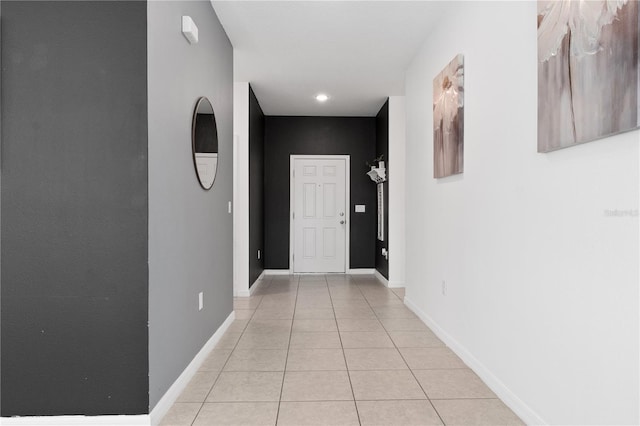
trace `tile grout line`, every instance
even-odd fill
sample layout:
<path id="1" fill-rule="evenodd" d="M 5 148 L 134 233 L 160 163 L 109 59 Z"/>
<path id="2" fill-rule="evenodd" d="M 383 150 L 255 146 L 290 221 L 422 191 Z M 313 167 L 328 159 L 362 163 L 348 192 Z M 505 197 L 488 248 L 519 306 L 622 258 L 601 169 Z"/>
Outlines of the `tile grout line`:
<path id="1" fill-rule="evenodd" d="M 263 296 L 261 296 L 260 300 L 257 305 L 247 323 L 240 334 L 238 339 L 231 350 L 225 362 L 218 373 L 216 378 L 204 399 L 196 415 L 191 423 L 191 426 L 194 424 L 201 412 L 207 402 L 207 400 L 213 389 L 218 381 L 226 366 L 238 345 L 240 340 L 244 334 L 246 328 L 258 309 L 263 300 Z M 215 346 L 212 351 L 216 349 Z"/>
<path id="2" fill-rule="evenodd" d="M 233 346 L 222 367 L 218 372 L 217 377 L 206 396 L 204 402 L 200 403 L 200 407 L 194 419 L 191 423 L 192 425 L 197 419 L 214 387 L 230 360 L 233 353 L 237 348 L 240 340 L 247 330 L 250 323 L 255 317 L 257 311 L 261 306 L 264 300 L 264 295 L 260 295 L 260 300 L 253 311 L 247 322 L 240 333 L 240 337 Z M 326 286 L 330 301 L 331 301 L 331 308 L 334 315 L 334 320 L 340 341 L 340 347 L 342 351 L 352 392 L 352 396 L 359 424 L 361 424 L 359 413 L 352 384 L 348 366 L 346 359 L 346 355 L 339 328 L 337 322 L 337 318 L 329 285 L 329 281 L 326 274 L 323 274 L 324 285 Z M 282 400 L 282 394 L 284 385 L 284 381 L 289 352 L 291 348 L 291 344 L 293 327 L 293 323 L 295 320 L 295 315 L 297 308 L 297 304 L 301 279 L 299 275 L 296 281 L 295 279 L 296 290 L 296 294 L 294 302 L 294 309 L 290 332 L 289 339 L 285 361 L 285 367 L 283 372 L 283 376 L 276 418 L 276 425 L 279 418 L 279 412 Z M 392 342 L 396 350 L 400 351 L 382 323 L 378 315 L 373 308 L 357 280 L 353 280 L 353 283 L 365 300 L 366 304 L 373 312 L 376 320 L 382 325 L 386 335 Z M 228 401 L 234 403 L 251 402 L 249 401 Z M 396 369 L 387 370 L 382 369 L 378 371 L 399 371 Z M 494 398 L 480 398 L 483 399 L 496 399 Z M 404 361 L 406 365 L 406 360 L 402 357 Z M 345 371 L 343 370 L 334 370 L 337 371 Z M 324 401 L 316 401 L 320 403 Z M 361 349 L 368 349 L 366 348 L 358 348 Z M 404 399 L 396 399 L 399 400 L 406 400 Z M 413 372 L 409 367 L 409 370 Z M 398 296 L 394 293 L 397 298 Z"/>
<path id="3" fill-rule="evenodd" d="M 382 321 L 380 321 L 384 329 L 388 336 L 391 340 L 395 348 L 407 366 L 411 374 L 418 385 L 424 394 L 427 400 L 440 420 L 442 425 L 446 425 L 440 414 L 431 400 L 420 382 L 415 375 L 412 368 L 409 365 L 404 356 L 389 333 L 389 332 Z M 377 314 L 374 309 L 374 314 L 380 319 Z M 365 296 L 368 304 L 368 301 Z M 393 294 L 397 297 L 397 295 Z"/>
<path id="4" fill-rule="evenodd" d="M 386 327 L 398 328 L 392 323 L 385 327 L 382 320 L 388 319 L 392 320 L 397 317 L 392 315 L 390 318 L 381 318 L 386 315 L 386 309 L 396 307 L 392 304 L 390 305 L 381 298 L 382 294 L 378 291 L 379 283 L 374 284 L 370 282 L 357 280 L 350 277 L 346 282 L 335 281 L 336 286 L 331 286 L 332 280 L 329 280 L 327 274 L 323 274 L 322 281 L 316 282 L 321 286 L 317 289 L 326 288 L 328 293 L 331 306 L 331 310 L 338 335 L 341 348 L 350 386 L 352 393 L 352 399 L 356 412 L 358 421 L 360 425 L 362 424 L 356 399 L 353 385 L 350 375 L 351 371 L 406 371 L 406 369 L 390 369 L 380 368 L 373 370 L 368 369 L 360 370 L 353 370 L 348 367 L 346 356 L 346 352 L 338 323 L 338 319 L 332 293 L 331 288 L 344 288 L 345 283 L 350 288 L 352 284 L 357 290 L 353 294 L 359 294 L 365 299 L 362 308 L 368 307 L 373 313 L 374 319 L 381 325 L 385 335 L 392 343 L 391 347 L 398 352 L 405 365 L 429 402 L 442 425 L 446 424 L 433 402 L 444 401 L 468 400 L 483 401 L 502 401 L 499 397 L 495 396 L 491 397 L 480 397 L 464 398 L 450 397 L 430 398 L 423 385 L 417 378 L 415 372 L 426 371 L 455 371 L 469 368 L 466 366 L 462 367 L 442 368 L 418 368 L 414 369 L 410 367 L 401 349 L 410 349 L 404 347 L 400 348 L 398 343 L 392 338 L 390 333 L 395 331 L 400 332 L 404 331 L 411 332 L 415 330 L 397 330 L 391 331 Z M 212 406 L 224 403 L 237 404 L 267 402 L 263 400 L 249 401 L 215 401 L 207 402 L 207 398 L 211 396 L 213 389 L 221 377 L 222 373 L 226 372 L 225 369 L 230 364 L 231 358 L 236 350 L 238 350 L 240 340 L 248 333 L 248 327 L 254 319 L 258 320 L 257 316 L 259 316 L 258 310 L 267 303 L 264 298 L 265 294 L 259 296 L 260 292 L 256 292 L 259 299 L 256 305 L 244 326 L 239 333 L 239 336 L 235 343 L 224 348 L 215 348 L 212 350 L 218 349 L 224 352 L 229 350 L 228 355 L 222 359 L 223 362 L 220 368 L 213 370 L 202 370 L 199 368 L 196 373 L 212 373 L 216 374 L 215 378 L 202 402 L 194 399 L 182 401 L 184 403 L 190 403 L 193 405 L 199 405 L 192 420 L 188 424 L 192 426 L 198 422 L 199 416 L 203 414 L 204 405 Z M 295 293 L 288 344 L 285 356 L 285 364 L 282 374 L 283 374 L 275 421 L 277 426 L 283 394 L 285 376 L 287 371 L 288 357 L 291 349 L 293 326 L 298 309 L 297 304 L 300 294 L 300 286 L 302 282 L 301 277 L 299 276 L 287 282 L 287 289 L 282 294 L 291 297 L 293 288 L 288 287 L 292 284 L 295 285 Z M 421 398 L 417 399 L 413 398 L 385 398 L 383 399 L 363 399 L 362 401 L 372 402 L 393 401 L 425 401 Z M 339 400 L 333 399 L 321 399 L 312 401 L 308 400 L 303 402 L 334 402 Z M 374 350 L 383 348 L 373 346 L 362 348 L 360 347 L 352 349 Z M 305 370 L 299 371 L 345 371 L 343 370 Z M 275 294 L 279 295 L 282 290 L 274 286 Z M 346 306 L 338 308 L 349 311 L 350 307 Z M 272 282 L 266 282 L 265 290 Z M 375 302 L 377 306 L 374 308 L 371 304 Z M 258 372 L 258 370 L 247 370 L 251 372 Z M 416 348 L 421 348 L 424 346 L 416 346 Z M 375 310 L 377 309 L 382 311 L 380 313 Z M 313 280 L 310 284 L 316 284 Z M 400 299 L 399 295 L 393 294 Z M 379 306 L 378 301 L 383 304 Z M 344 402 L 350 401 L 348 400 L 341 400 Z M 245 370 L 238 370 L 239 373 Z M 335 301 L 343 300 L 339 298 Z M 401 306 L 406 309 L 406 306 L 402 305 Z M 274 351 L 283 349 L 273 349 Z M 368 333 L 360 331 L 359 333 Z M 263 370 L 271 372 L 272 370 Z M 390 303 L 392 299 L 388 299 Z"/>
<path id="5" fill-rule="evenodd" d="M 433 404 L 429 398 L 429 397 L 419 381 L 403 355 L 393 339 L 389 333 L 389 331 L 384 325 L 380 318 L 376 312 L 370 304 L 369 301 L 364 293 L 363 294 L 367 303 L 374 313 L 378 320 L 381 324 L 387 335 L 392 342 L 396 350 L 400 356 L 407 367 L 412 376 L 422 391 L 426 398 L 426 399 L 434 410 L 443 425 L 445 425 L 445 423 Z M 390 292 L 394 294 L 394 296 L 399 297 L 392 291 Z"/>
<path id="6" fill-rule="evenodd" d="M 347 370 L 347 374 L 352 392 L 353 399 L 359 424 L 362 425 L 358 408 L 357 402 L 355 397 L 355 393 L 351 379 L 350 372 L 346 358 L 345 349 L 342 341 L 342 337 L 340 333 L 340 329 L 338 325 L 337 318 L 335 312 L 335 308 L 333 304 L 333 299 L 329 290 L 329 294 L 334 314 L 335 320 L 342 351 L 345 362 L 345 365 Z M 366 301 L 366 298 L 357 284 L 355 284 L 358 290 Z"/>
<path id="7" fill-rule="evenodd" d="M 203 408 L 209 396 L 215 385 L 218 381 L 227 363 L 236 347 L 238 343 L 237 341 L 233 349 L 232 349 L 227 358 L 227 359 L 221 368 L 218 372 L 216 378 L 213 382 L 209 390 L 205 396 L 203 401 L 191 424 L 192 425 L 194 424 Z M 242 337 L 242 332 L 240 337 Z M 197 371 L 200 372 L 200 370 Z M 215 346 L 214 349 L 215 351 Z"/>
<path id="8" fill-rule="evenodd" d="M 292 334 L 293 330 L 293 325 L 295 318 L 295 314 L 297 307 L 297 302 L 299 290 L 300 280 L 300 276 L 297 276 L 296 283 L 296 289 L 293 314 L 291 322 L 291 326 L 285 359 L 285 363 L 284 368 L 280 392 L 275 422 L 274 426 L 278 424 L 280 408 L 281 407 L 282 399 L 285 377 L 286 376 L 288 359 L 291 343 Z"/>

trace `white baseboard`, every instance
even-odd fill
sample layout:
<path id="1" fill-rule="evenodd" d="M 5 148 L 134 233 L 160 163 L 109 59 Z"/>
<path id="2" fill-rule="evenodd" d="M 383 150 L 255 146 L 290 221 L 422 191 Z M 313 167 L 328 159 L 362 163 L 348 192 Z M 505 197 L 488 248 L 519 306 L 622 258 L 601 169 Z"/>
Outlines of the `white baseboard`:
<path id="1" fill-rule="evenodd" d="M 13 417 L 2 417 L 0 420 L 0 425 L 5 426 L 73 426 L 91 426 L 95 425 L 106 426 L 150 426 L 150 415 L 114 415 L 92 416 L 73 415 L 71 416 L 35 416 Z"/>
<path id="2" fill-rule="evenodd" d="M 374 273 L 377 279 L 388 288 L 403 288 L 404 286 L 404 282 L 396 281 L 391 281 L 386 278 L 376 269 L 375 268 Z"/>
<path id="3" fill-rule="evenodd" d="M 235 318 L 235 312 L 232 312 L 223 323 L 216 331 L 195 356 L 188 366 L 184 370 L 151 411 L 149 416 L 151 426 L 158 425 L 198 370 L 210 352 L 216 345 L 227 330 Z"/>
<path id="4" fill-rule="evenodd" d="M 260 275 L 249 288 L 249 295 L 252 295 L 261 285 L 264 281 L 263 279 L 265 275 L 266 275 L 264 269 L 263 271 Z"/>
<path id="5" fill-rule="evenodd" d="M 391 281 L 386 278 L 376 269 L 374 269 L 374 274 L 378 280 L 388 288 L 403 288 L 404 286 L 404 282 L 396 281 Z"/>
<path id="6" fill-rule="evenodd" d="M 404 300 L 405 305 L 417 315 L 448 347 L 461 358 L 463 362 L 473 370 L 496 395 L 528 425 L 544 425 L 548 424 L 530 407 L 516 395 L 498 378 L 467 349 L 443 329 L 428 315 L 420 309 L 412 301 L 405 297 Z"/>
<path id="7" fill-rule="evenodd" d="M 291 275 L 291 271 L 288 269 L 265 269 L 264 271 L 265 275 Z"/>
<path id="8" fill-rule="evenodd" d="M 384 285 L 387 287 L 390 287 L 389 282 L 376 268 L 374 271 L 374 274 L 379 281 Z"/>
<path id="9" fill-rule="evenodd" d="M 353 269 L 348 269 L 348 274 L 353 275 L 370 275 L 375 273 L 375 268 L 357 268 Z"/>
<path id="10" fill-rule="evenodd" d="M 357 268 L 353 269 L 349 269 L 347 274 L 354 275 L 366 275 L 373 274 L 376 270 L 373 268 Z M 288 269 L 265 269 L 264 271 L 265 275 L 292 275 L 293 273 Z M 316 273 L 308 273 L 308 275 L 325 274 L 321 272 Z M 305 273 L 301 273 L 298 275 L 305 275 Z"/>
<path id="11" fill-rule="evenodd" d="M 234 291 L 234 297 L 249 297 L 254 292 L 258 285 L 260 280 L 264 277 L 265 273 L 264 269 L 263 271 L 259 276 L 249 288 L 245 290 L 240 290 Z"/>
<path id="12" fill-rule="evenodd" d="M 391 288 L 403 288 L 405 287 L 405 283 L 402 281 L 389 281 L 388 287 Z"/>

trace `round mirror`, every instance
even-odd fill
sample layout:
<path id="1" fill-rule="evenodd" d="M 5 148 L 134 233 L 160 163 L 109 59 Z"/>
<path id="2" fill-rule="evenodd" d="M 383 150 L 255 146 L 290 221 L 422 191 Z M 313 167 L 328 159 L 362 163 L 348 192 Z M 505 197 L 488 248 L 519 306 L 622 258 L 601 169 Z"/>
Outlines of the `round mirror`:
<path id="1" fill-rule="evenodd" d="M 218 154 L 218 139 L 216 122 L 213 108 L 209 100 L 205 97 L 201 97 L 197 101 L 193 116 L 192 129 L 192 145 L 193 159 L 196 172 L 200 184 L 206 191 L 212 187 L 217 172 Z"/>

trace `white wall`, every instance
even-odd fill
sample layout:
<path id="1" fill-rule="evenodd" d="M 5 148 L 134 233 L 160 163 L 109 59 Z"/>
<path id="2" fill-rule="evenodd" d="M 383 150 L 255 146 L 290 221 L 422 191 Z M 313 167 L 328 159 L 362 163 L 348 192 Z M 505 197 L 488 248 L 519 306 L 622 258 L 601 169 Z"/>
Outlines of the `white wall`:
<path id="1" fill-rule="evenodd" d="M 405 144 L 405 124 L 406 120 L 405 113 L 405 96 L 389 96 L 389 156 L 388 161 L 389 173 L 394 176 L 389 181 L 389 247 L 389 277 L 388 281 L 390 287 L 404 287 L 405 275 L 405 190 L 406 186 L 405 179 Z"/>
<path id="2" fill-rule="evenodd" d="M 234 180 L 233 239 L 234 265 L 233 279 L 234 285 L 234 296 L 249 296 L 249 257 L 249 133 L 249 82 L 235 82 L 234 87 L 234 121 L 233 125 L 234 137 Z"/>
<path id="3" fill-rule="evenodd" d="M 422 313 L 455 350 L 463 356 L 524 420 L 533 423 L 566 424 L 639 424 L 638 217 L 606 217 L 606 209 L 638 209 L 639 132 L 635 131 L 551 153 L 536 153 L 537 87 L 536 2 L 455 2 L 412 62 L 406 76 L 407 138 L 407 302 Z M 432 79 L 458 52 L 465 56 L 465 174 L 438 180 L 433 178 L 432 131 Z M 446 280 L 446 296 L 440 290 Z"/>

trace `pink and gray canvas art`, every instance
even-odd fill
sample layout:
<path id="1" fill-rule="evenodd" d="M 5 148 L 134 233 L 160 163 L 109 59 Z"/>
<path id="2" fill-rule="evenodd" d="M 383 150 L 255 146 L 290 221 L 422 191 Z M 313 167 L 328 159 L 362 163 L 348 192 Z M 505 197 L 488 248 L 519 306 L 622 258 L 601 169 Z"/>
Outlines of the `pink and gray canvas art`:
<path id="1" fill-rule="evenodd" d="M 464 172 L 463 171 L 464 113 L 464 64 L 462 55 L 458 55 L 433 79 L 433 112 L 434 128 L 433 132 L 434 154 L 434 178 L 440 178 Z"/>
<path id="2" fill-rule="evenodd" d="M 638 66 L 639 48 L 639 9 L 637 0 L 600 0 L 578 1 L 572 0 L 548 1 L 538 0 L 538 152 L 547 152 L 590 141 L 637 128 L 640 124 L 640 101 L 639 90 L 640 70 Z"/>

